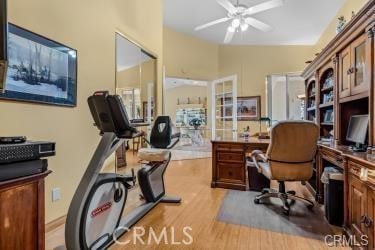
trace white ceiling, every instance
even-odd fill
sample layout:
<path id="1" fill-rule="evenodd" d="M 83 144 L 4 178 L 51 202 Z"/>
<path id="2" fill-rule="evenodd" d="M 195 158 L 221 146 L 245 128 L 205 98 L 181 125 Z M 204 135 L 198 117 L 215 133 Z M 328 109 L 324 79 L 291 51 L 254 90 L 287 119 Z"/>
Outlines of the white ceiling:
<path id="1" fill-rule="evenodd" d="M 274 27 L 270 32 L 265 33 L 251 27 L 245 32 L 235 34 L 231 44 L 244 45 L 312 45 L 316 43 L 323 32 L 330 22 L 335 16 L 345 0 L 285 0 L 285 5 L 252 16 Z M 195 27 L 217 19 L 225 17 L 227 13 L 215 0 L 164 0 L 164 24 L 174 30 L 190 34 L 196 37 L 222 45 L 229 22 L 216 25 L 200 31 L 194 31 Z M 250 7 L 269 0 L 239 0 L 240 4 L 244 4 Z M 237 0 L 229 0 L 233 3 Z"/>

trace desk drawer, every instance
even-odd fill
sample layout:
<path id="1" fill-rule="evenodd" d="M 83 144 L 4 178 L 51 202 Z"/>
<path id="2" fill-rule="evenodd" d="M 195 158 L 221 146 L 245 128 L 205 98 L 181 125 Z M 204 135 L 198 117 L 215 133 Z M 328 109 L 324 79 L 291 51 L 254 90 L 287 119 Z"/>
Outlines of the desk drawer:
<path id="1" fill-rule="evenodd" d="M 217 144 L 215 148 L 215 150 L 220 151 L 224 151 L 239 152 L 243 152 L 244 150 L 244 146 L 240 144 Z"/>
<path id="2" fill-rule="evenodd" d="M 361 169 L 364 168 L 364 167 L 358 164 L 351 161 L 348 161 L 348 171 L 354 175 L 358 177 L 360 177 Z"/>
<path id="3" fill-rule="evenodd" d="M 233 182 L 245 182 L 245 172 L 244 165 L 242 164 L 218 164 L 218 179 L 222 181 L 223 180 Z"/>
<path id="4" fill-rule="evenodd" d="M 236 153 L 232 152 L 228 152 L 218 151 L 217 154 L 217 160 L 220 162 L 233 162 L 244 163 L 244 155 L 242 152 Z"/>
<path id="5" fill-rule="evenodd" d="M 340 154 L 326 150 L 321 150 L 321 152 L 320 152 L 323 159 L 333 164 L 342 168 L 342 156 Z"/>

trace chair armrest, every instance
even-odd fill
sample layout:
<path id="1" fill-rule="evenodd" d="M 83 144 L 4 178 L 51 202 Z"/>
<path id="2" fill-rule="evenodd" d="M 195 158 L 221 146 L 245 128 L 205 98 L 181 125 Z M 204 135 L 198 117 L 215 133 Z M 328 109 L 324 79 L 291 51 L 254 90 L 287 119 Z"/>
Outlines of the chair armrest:
<path id="1" fill-rule="evenodd" d="M 259 173 L 263 172 L 261 171 L 261 167 L 259 165 L 259 160 L 264 161 L 262 162 L 267 162 L 267 159 L 263 152 L 259 150 L 254 150 L 253 152 L 252 150 L 251 156 L 252 160 L 258 171 Z"/>

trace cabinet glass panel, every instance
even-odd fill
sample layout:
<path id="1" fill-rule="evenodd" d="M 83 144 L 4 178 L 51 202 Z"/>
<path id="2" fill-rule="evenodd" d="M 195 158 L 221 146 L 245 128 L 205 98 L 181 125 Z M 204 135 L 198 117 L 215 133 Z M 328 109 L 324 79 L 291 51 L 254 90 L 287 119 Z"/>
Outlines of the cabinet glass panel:
<path id="1" fill-rule="evenodd" d="M 365 54 L 365 41 L 358 46 L 354 48 L 355 57 L 354 74 L 355 74 L 354 81 L 354 85 L 356 86 L 360 85 L 364 82 L 365 78 Z"/>
<path id="2" fill-rule="evenodd" d="M 350 71 L 349 73 L 350 67 L 350 55 L 348 50 L 341 54 L 341 78 L 340 91 L 344 91 L 349 89 L 350 85 Z"/>

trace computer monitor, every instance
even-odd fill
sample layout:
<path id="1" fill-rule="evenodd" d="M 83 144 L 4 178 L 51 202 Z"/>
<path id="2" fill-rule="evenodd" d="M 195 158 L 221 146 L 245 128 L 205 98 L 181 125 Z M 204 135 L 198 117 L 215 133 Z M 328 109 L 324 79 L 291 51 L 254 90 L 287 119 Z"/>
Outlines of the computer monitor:
<path id="1" fill-rule="evenodd" d="M 351 117 L 348 128 L 347 133 L 346 140 L 352 142 L 356 143 L 356 147 L 352 149 L 356 151 L 361 151 L 365 150 L 364 147 L 366 143 L 368 127 L 369 125 L 369 116 L 367 115 L 356 115 Z"/>

